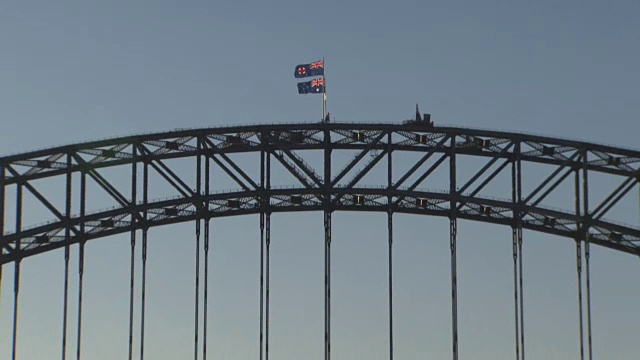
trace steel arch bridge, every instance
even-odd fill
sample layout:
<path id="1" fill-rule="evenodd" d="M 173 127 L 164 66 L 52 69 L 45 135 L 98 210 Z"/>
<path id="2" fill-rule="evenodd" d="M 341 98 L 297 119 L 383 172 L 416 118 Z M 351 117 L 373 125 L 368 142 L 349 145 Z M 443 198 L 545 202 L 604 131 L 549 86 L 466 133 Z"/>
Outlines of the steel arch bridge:
<path id="1" fill-rule="evenodd" d="M 84 248 L 87 241 L 123 233 L 131 235 L 131 263 L 129 341 L 129 359 L 133 353 L 134 250 L 139 236 L 142 240 L 142 285 L 141 339 L 144 339 L 144 316 L 147 234 L 150 227 L 186 222 L 196 222 L 197 251 L 196 266 L 199 270 L 200 249 L 204 250 L 204 331 L 202 355 L 206 359 L 208 253 L 209 249 L 209 221 L 214 218 L 259 213 L 261 237 L 260 292 L 260 358 L 269 358 L 269 283 L 271 214 L 281 212 L 320 211 L 324 213 L 325 260 L 324 303 L 324 359 L 331 356 L 331 255 L 332 215 L 337 211 L 368 211 L 388 214 L 389 358 L 393 358 L 393 305 L 392 301 L 393 263 L 393 214 L 402 213 L 448 217 L 450 225 L 452 357 L 458 359 L 457 220 L 462 219 L 503 225 L 512 228 L 514 305 L 514 351 L 516 359 L 525 359 L 522 246 L 524 229 L 556 235 L 575 241 L 579 291 L 581 356 L 592 359 L 590 268 L 590 245 L 597 245 L 633 255 L 640 255 L 640 228 L 612 220 L 607 216 L 636 186 L 640 178 L 640 151 L 564 139 L 505 132 L 418 124 L 322 123 L 243 126 L 180 130 L 69 145 L 0 158 L 0 280 L 3 268 L 14 266 L 13 355 L 16 359 L 20 270 L 23 259 L 60 248 L 65 249 L 64 322 L 61 338 L 63 359 L 66 353 L 68 320 L 69 255 L 71 246 L 79 247 L 79 280 L 77 357 L 80 358 Z M 51 218 L 46 223 L 34 224 L 23 202 L 27 195 Z M 198 338 L 200 283 L 196 277 L 195 358 L 199 353 Z M 41 185 L 56 181 L 63 184 L 55 199 L 41 191 Z M 97 192 L 114 204 L 108 208 L 97 208 L 90 199 Z M 353 157 L 338 166 L 334 153 L 342 151 L 353 152 Z M 605 190 L 594 191 L 604 178 L 618 186 Z M 439 172 L 442 185 L 440 189 L 425 188 L 424 184 L 433 185 Z M 109 180 L 103 172 L 116 168 L 118 180 Z M 238 161 L 240 154 L 251 154 L 256 160 Z M 150 194 L 162 184 L 162 198 Z M 171 165 L 173 161 L 182 159 L 180 168 Z M 555 193 L 564 188 L 561 202 Z M 522 183 L 526 181 L 532 182 L 530 189 Z M 487 188 L 494 188 L 494 193 L 487 195 Z M 541 176 L 541 166 L 549 171 Z M 144 340 L 139 353 L 143 358 Z M 203 247 L 199 240 L 203 229 Z"/>

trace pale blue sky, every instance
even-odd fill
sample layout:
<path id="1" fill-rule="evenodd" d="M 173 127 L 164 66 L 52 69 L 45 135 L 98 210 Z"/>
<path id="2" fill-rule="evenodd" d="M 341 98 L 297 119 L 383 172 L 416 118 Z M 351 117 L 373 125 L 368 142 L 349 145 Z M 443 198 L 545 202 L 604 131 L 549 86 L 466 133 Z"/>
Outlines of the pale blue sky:
<path id="1" fill-rule="evenodd" d="M 297 96 L 292 67 L 325 56 L 329 109 L 337 121 L 396 122 L 412 116 L 416 101 L 439 124 L 539 133 L 637 148 L 640 78 L 639 1 L 335 1 L 313 2 L 285 1 L 60 1 L 4 0 L 0 2 L 0 155 L 99 138 L 187 127 L 205 127 L 239 123 L 316 122 L 320 116 L 320 96 Z M 353 213 L 334 216 L 333 359 L 387 359 L 385 216 Z M 450 351 L 448 225 L 445 219 L 397 216 L 395 252 L 396 359 L 445 358 Z M 273 216 L 272 359 L 322 359 L 322 214 L 290 214 Z M 513 359 L 510 229 L 462 221 L 459 226 L 460 350 L 463 359 Z M 215 222 L 210 353 L 217 359 L 257 359 L 258 284 L 257 217 L 245 217 Z M 533 360 L 578 358 L 576 291 L 573 242 L 525 231 L 527 354 Z M 193 224 L 151 230 L 147 347 L 147 359 L 177 359 L 192 355 L 193 313 Z M 126 355 L 128 316 L 128 239 L 124 236 L 91 242 L 87 255 L 84 359 L 121 359 Z M 594 347 L 596 358 L 635 359 L 640 328 L 638 258 L 601 249 L 593 249 Z M 19 352 L 22 359 L 59 359 L 63 254 L 59 251 L 24 261 Z M 5 271 L 0 318 L 0 359 L 10 355 L 12 271 Z M 623 221 L 638 224 L 637 198 L 618 213 Z M 48 220 L 35 218 L 24 224 Z"/>

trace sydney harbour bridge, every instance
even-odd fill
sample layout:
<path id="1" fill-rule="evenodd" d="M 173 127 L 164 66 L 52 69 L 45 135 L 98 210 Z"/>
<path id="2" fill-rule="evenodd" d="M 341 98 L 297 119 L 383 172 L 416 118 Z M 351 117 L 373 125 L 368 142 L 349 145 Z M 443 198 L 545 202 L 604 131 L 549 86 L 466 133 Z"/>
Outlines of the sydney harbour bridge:
<path id="1" fill-rule="evenodd" d="M 527 356 L 523 254 L 523 230 L 550 234 L 575 243 L 576 295 L 576 322 L 580 359 L 593 359 L 590 255 L 594 246 L 609 248 L 631 257 L 640 255 L 640 227 L 629 225 L 607 215 L 623 200 L 634 197 L 640 176 L 640 151 L 580 141 L 518 133 L 438 126 L 418 121 L 405 123 L 343 123 L 329 122 L 188 129 L 88 142 L 0 157 L 0 277 L 5 298 L 10 290 L 12 301 L 3 303 L 1 310 L 10 321 L 11 353 L 0 354 L 3 359 L 20 359 L 18 343 L 29 339 L 19 336 L 21 268 L 29 266 L 29 258 L 58 249 L 64 271 L 62 325 L 58 334 L 61 358 L 82 358 L 83 299 L 85 249 L 93 240 L 123 234 L 130 236 L 130 254 L 128 359 L 142 359 L 145 355 L 145 318 L 148 232 L 150 228 L 188 222 L 195 224 L 193 355 L 195 359 L 213 358 L 207 348 L 210 304 L 209 273 L 211 223 L 218 218 L 252 214 L 259 217 L 260 245 L 259 329 L 255 332 L 261 360 L 270 357 L 270 318 L 271 218 L 276 213 L 313 211 L 323 214 L 324 242 L 324 337 L 317 340 L 324 344 L 324 359 L 332 356 L 332 219 L 347 211 L 385 213 L 388 243 L 387 297 L 388 325 L 388 359 L 394 358 L 394 252 L 394 215 L 403 214 L 444 217 L 449 222 L 450 289 L 451 355 L 454 360 L 459 357 L 458 276 L 457 249 L 459 220 L 497 224 L 511 230 L 512 274 L 512 358 L 524 360 Z M 25 203 L 26 197 L 49 216 L 42 224 L 32 219 Z M 41 189 L 49 184 L 60 186 L 53 199 Z M 353 155 L 340 165 L 334 154 L 342 150 Z M 107 208 L 91 199 L 98 193 L 113 205 Z M 117 182 L 103 175 L 106 170 L 117 174 Z M 605 180 L 614 186 L 605 190 L 598 188 Z M 236 157 L 250 154 L 252 161 L 239 161 Z M 490 187 L 500 191 L 489 196 L 485 190 Z M 530 186 L 523 186 L 524 180 L 536 178 Z M 71 257 L 77 257 L 77 266 L 70 266 Z M 562 199 L 553 194 L 564 188 Z M 438 172 L 440 182 L 431 181 Z M 180 169 L 172 165 L 180 159 Z M 72 349 L 70 334 L 75 334 Z M 70 313 L 77 312 L 72 323 Z"/>

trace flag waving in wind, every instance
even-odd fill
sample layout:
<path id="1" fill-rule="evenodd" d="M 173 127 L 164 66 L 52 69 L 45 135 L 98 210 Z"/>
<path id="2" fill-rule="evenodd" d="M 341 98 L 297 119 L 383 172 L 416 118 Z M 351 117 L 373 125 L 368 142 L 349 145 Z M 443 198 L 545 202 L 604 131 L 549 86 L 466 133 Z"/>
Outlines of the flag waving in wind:
<path id="1" fill-rule="evenodd" d="M 324 93 L 325 79 L 323 78 L 318 78 L 307 82 L 301 82 L 297 84 L 298 92 L 299 94 L 316 93 Z"/>
<path id="2" fill-rule="evenodd" d="M 295 78 L 300 78 L 318 76 L 324 76 L 324 60 L 319 60 L 321 61 L 317 61 L 307 64 L 301 64 L 296 66 L 294 73 Z"/>
<path id="3" fill-rule="evenodd" d="M 305 64 L 296 65 L 294 72 L 295 79 L 296 78 L 317 77 L 309 81 L 301 82 L 297 83 L 298 94 L 323 94 L 322 101 L 322 122 L 329 122 L 328 114 L 326 111 L 326 83 L 324 70 L 325 66 L 324 58 L 321 60 Z"/>

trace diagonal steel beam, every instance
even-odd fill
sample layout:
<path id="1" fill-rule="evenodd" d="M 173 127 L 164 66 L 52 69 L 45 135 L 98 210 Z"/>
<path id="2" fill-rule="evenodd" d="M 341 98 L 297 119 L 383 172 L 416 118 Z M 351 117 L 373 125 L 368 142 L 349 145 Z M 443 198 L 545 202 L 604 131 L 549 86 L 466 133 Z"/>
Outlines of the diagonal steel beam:
<path id="1" fill-rule="evenodd" d="M 173 187 L 184 197 L 188 197 L 191 195 L 190 194 L 184 191 L 182 187 L 175 182 L 168 174 L 164 172 L 162 168 L 160 168 L 157 164 L 152 161 L 154 160 L 150 160 L 149 163 L 154 170 Z M 155 160 L 158 161 L 160 160 Z"/>
<path id="2" fill-rule="evenodd" d="M 256 190 L 260 188 L 260 186 L 249 176 L 232 160 L 225 154 L 223 153 L 219 153 L 220 158 L 221 157 L 239 174 Z"/>
<path id="3" fill-rule="evenodd" d="M 440 166 L 445 159 L 449 157 L 449 154 L 445 153 L 422 175 L 407 189 L 410 191 L 412 191 L 434 171 Z"/>
<path id="4" fill-rule="evenodd" d="M 507 159 L 493 172 L 475 189 L 469 194 L 470 197 L 474 197 L 477 194 L 487 185 L 508 165 L 511 161 Z M 457 208 L 459 211 L 465 204 L 465 202 L 461 201 L 459 206 Z M 461 193 L 465 190 L 460 189 L 459 193 Z"/>
<path id="5" fill-rule="evenodd" d="M 533 190 L 530 194 L 524 201 L 525 204 L 531 200 L 534 197 L 545 187 L 569 164 L 579 155 L 579 152 L 576 152 L 555 169 L 553 173 L 544 180 L 537 188 Z"/>
<path id="6" fill-rule="evenodd" d="M 559 178 L 535 201 L 531 203 L 532 206 L 536 206 L 543 200 L 565 180 L 573 171 L 573 169 L 567 169 L 567 171 Z"/>
<path id="7" fill-rule="evenodd" d="M 479 178 L 492 166 L 500 159 L 502 155 L 506 154 L 513 145 L 511 142 L 507 147 L 503 148 L 501 152 L 496 156 L 491 159 L 483 168 L 476 172 L 476 174 L 469 180 L 459 189 L 459 193 L 463 193 L 469 187 Z"/>
<path id="8" fill-rule="evenodd" d="M 281 149 L 292 161 L 301 168 L 303 172 L 309 176 L 319 187 L 323 185 L 323 181 L 318 178 L 316 173 L 296 154 L 288 149 Z"/>
<path id="9" fill-rule="evenodd" d="M 278 146 L 278 150 L 286 154 L 294 163 L 296 165 L 319 187 L 323 187 L 323 182 L 318 176 L 314 169 L 309 166 L 303 159 L 294 152 L 284 146 L 282 146 L 285 142 L 278 137 L 272 136 L 270 132 L 262 133 L 262 137 L 266 139 L 268 144 Z M 282 164 L 296 177 L 300 180 L 299 174 L 294 174 L 298 172 L 297 169 L 290 170 L 291 166 L 284 165 L 284 163 Z M 281 163 L 286 161 L 283 156 L 281 160 Z M 275 156 L 275 152 L 273 152 Z M 305 183 L 307 182 L 305 179 Z"/>
<path id="10" fill-rule="evenodd" d="M 346 165 L 340 173 L 331 181 L 331 185 L 334 186 L 351 170 L 352 170 L 359 161 L 374 147 L 379 144 L 382 139 L 387 135 L 385 132 L 381 132 L 377 137 L 362 150 L 359 154 L 354 157 L 350 163 Z"/>
<path id="11" fill-rule="evenodd" d="M 313 188 L 314 186 L 301 173 L 297 171 L 297 169 L 290 164 L 285 160 L 283 155 L 279 154 L 275 151 L 271 152 L 271 153 L 283 166 L 307 188 Z"/>
<path id="12" fill-rule="evenodd" d="M 429 169 L 408 188 L 408 191 L 412 191 L 425 179 L 442 164 L 443 161 L 449 157 L 449 153 L 444 153 Z M 406 196 L 400 196 L 396 201 L 394 206 L 396 206 L 396 207 L 404 200 Z"/>
<path id="13" fill-rule="evenodd" d="M 238 184 L 240 185 L 243 190 L 247 191 L 251 191 L 251 189 L 232 171 L 221 161 L 214 155 L 216 154 L 205 154 L 206 157 L 211 159 L 212 160 L 228 175 Z"/>
<path id="14" fill-rule="evenodd" d="M 415 173 L 419 167 L 423 164 L 439 149 L 443 146 L 446 141 L 451 137 L 445 136 L 420 159 L 410 170 L 397 181 L 393 188 L 397 190 L 407 179 Z"/>
<path id="15" fill-rule="evenodd" d="M 386 149 L 376 155 L 376 157 L 367 164 L 364 169 L 363 169 L 355 175 L 345 187 L 345 189 L 352 189 L 357 182 L 361 180 L 386 154 L 390 150 Z M 344 194 L 337 196 L 333 203 L 337 205 L 344 196 Z"/>
<path id="16" fill-rule="evenodd" d="M 214 160 L 222 169 L 245 189 L 247 190 L 249 189 L 244 182 L 240 181 L 237 175 L 233 173 L 230 169 L 214 156 L 216 154 L 226 161 L 228 165 L 229 165 L 256 190 L 261 187 L 254 181 L 223 152 L 215 151 L 218 149 L 214 143 L 208 138 L 204 137 L 205 144 L 209 146 L 209 151 L 211 154 L 210 158 Z"/>
<path id="17" fill-rule="evenodd" d="M 638 181 L 636 178 L 629 178 L 619 186 L 604 200 L 592 211 L 592 217 L 595 219 L 599 219 L 603 216 L 635 186 Z"/>
<path id="18" fill-rule="evenodd" d="M 359 181 L 378 163 L 389 151 L 388 149 L 385 149 L 374 157 L 371 161 L 367 163 L 367 165 L 350 180 L 346 186 L 346 188 L 352 188 Z"/>
<path id="19" fill-rule="evenodd" d="M 141 151 L 144 155 L 149 156 L 149 164 L 168 182 L 178 191 L 185 197 L 193 196 L 194 194 L 190 187 L 178 176 L 165 164 L 161 160 L 157 159 L 154 160 L 151 156 L 151 153 L 144 145 L 140 144 L 139 147 Z"/>
<path id="20" fill-rule="evenodd" d="M 62 221 L 65 221 L 65 216 L 39 192 L 27 181 L 22 181 L 22 185 L 26 187 L 41 203 L 43 205 L 53 213 L 57 217 Z M 21 178 L 18 172 L 9 165 L 5 166 L 15 177 Z M 77 229 L 75 227 L 71 227 L 71 230 L 77 235 L 79 234 Z"/>
<path id="21" fill-rule="evenodd" d="M 86 168 L 86 173 L 100 186 L 119 203 L 124 207 L 130 206 L 130 203 L 126 197 L 124 196 L 95 170 L 95 169 L 77 154 L 73 154 L 74 159 L 75 158 L 79 165 Z"/>

